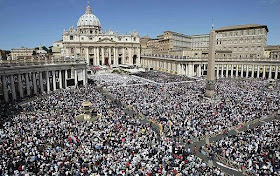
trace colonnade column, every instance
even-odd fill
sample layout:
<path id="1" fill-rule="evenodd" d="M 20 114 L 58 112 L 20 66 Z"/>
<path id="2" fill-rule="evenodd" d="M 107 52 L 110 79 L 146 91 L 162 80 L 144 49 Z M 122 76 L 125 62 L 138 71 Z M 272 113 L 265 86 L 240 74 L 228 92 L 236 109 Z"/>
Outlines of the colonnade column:
<path id="1" fill-rule="evenodd" d="M 42 72 L 39 72 L 39 80 L 41 92 L 42 94 L 44 92 L 43 81 Z"/>
<path id="2" fill-rule="evenodd" d="M 276 66 L 275 70 L 275 74 L 274 79 L 277 79 L 278 77 L 278 66 L 276 64 L 275 68 Z M 279 79 L 280 79 L 280 78 L 279 77 Z"/>
<path id="3" fill-rule="evenodd" d="M 234 65 L 232 63 L 231 65 L 231 77 L 235 76 L 233 74 L 234 69 L 233 71 L 234 68 Z"/>
<path id="4" fill-rule="evenodd" d="M 74 73 L 74 77 L 75 87 L 76 87 L 78 83 L 77 78 L 77 70 L 75 68 Z"/>
<path id="5" fill-rule="evenodd" d="M 257 78 L 259 78 L 260 72 L 260 66 L 258 64 L 257 69 Z"/>
<path id="6" fill-rule="evenodd" d="M 236 72 L 235 76 L 238 77 L 239 67 L 238 63 L 236 66 Z"/>
<path id="7" fill-rule="evenodd" d="M 252 79 L 254 77 L 254 73 L 255 65 L 252 65 L 251 74 Z"/>
<path id="8" fill-rule="evenodd" d="M 263 66 L 263 74 L 262 78 L 264 79 L 266 75 L 266 66 Z"/>
<path id="9" fill-rule="evenodd" d="M 226 64 L 226 77 L 228 77 L 228 74 L 229 68 L 228 64 Z"/>
<path id="10" fill-rule="evenodd" d="M 224 66 L 225 65 L 221 64 L 221 78 L 223 78 L 223 72 Z"/>
<path id="11" fill-rule="evenodd" d="M 23 93 L 23 89 L 22 78 L 21 76 L 23 75 L 19 74 L 18 75 L 18 80 L 19 90 L 20 98 L 23 98 L 24 97 Z"/>
<path id="12" fill-rule="evenodd" d="M 241 78 L 243 78 L 244 66 L 245 65 L 241 65 Z"/>
<path id="13" fill-rule="evenodd" d="M 57 89 L 56 86 L 56 82 L 55 71 L 52 71 L 52 74 L 53 78 L 52 76 L 53 80 L 53 90 L 55 91 Z"/>
<path id="14" fill-rule="evenodd" d="M 193 76 L 194 69 L 193 68 L 194 66 L 191 62 L 189 65 L 189 76 Z"/>
<path id="15" fill-rule="evenodd" d="M 201 77 L 201 65 L 199 64 L 197 68 L 198 68 L 197 71 L 197 76 L 200 77 Z"/>
<path id="16" fill-rule="evenodd" d="M 16 100 L 16 95 L 15 88 L 14 79 L 14 75 L 10 75 L 11 84 L 11 88 L 12 96 L 13 100 Z"/>
<path id="17" fill-rule="evenodd" d="M 272 66 L 270 64 L 269 69 L 269 74 L 268 78 L 271 79 L 272 75 Z"/>
<path id="18" fill-rule="evenodd" d="M 4 99 L 7 103 L 9 101 L 8 92 L 7 85 L 7 81 L 6 76 L 2 76 L 3 91 L 4 97 Z"/>
<path id="19" fill-rule="evenodd" d="M 25 73 L 26 87 L 28 97 L 29 95 L 30 97 L 30 88 L 29 77 L 29 73 Z"/>
<path id="20" fill-rule="evenodd" d="M 64 75 L 65 81 L 64 79 L 65 85 L 65 89 L 67 86 L 67 81 L 68 77 L 67 68 L 64 73 L 65 77 Z"/>
<path id="21" fill-rule="evenodd" d="M 216 79 L 220 78 L 219 77 L 219 65 L 217 64 Z"/>
<path id="22" fill-rule="evenodd" d="M 37 88 L 36 77 L 36 73 L 34 72 L 32 73 L 33 79 L 33 84 L 34 90 L 34 94 L 38 94 Z"/>
<path id="23" fill-rule="evenodd" d="M 62 89 L 63 88 L 62 85 L 62 74 L 60 69 L 59 72 L 59 88 Z"/>
<path id="24" fill-rule="evenodd" d="M 50 91 L 50 82 L 49 75 L 49 71 L 46 71 L 46 77 L 47 89 L 47 93 L 51 92 Z"/>
<path id="25" fill-rule="evenodd" d="M 246 65 L 246 78 L 248 78 L 249 72 L 249 67 L 250 66 Z"/>

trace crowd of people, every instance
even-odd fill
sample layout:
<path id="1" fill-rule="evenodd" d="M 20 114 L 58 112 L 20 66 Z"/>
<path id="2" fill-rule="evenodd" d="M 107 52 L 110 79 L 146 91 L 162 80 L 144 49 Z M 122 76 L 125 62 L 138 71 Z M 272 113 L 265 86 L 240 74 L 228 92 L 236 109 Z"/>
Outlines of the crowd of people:
<path id="1" fill-rule="evenodd" d="M 280 87 L 278 82 L 274 89 L 268 89 L 266 84 L 262 80 L 220 79 L 217 83 L 217 100 L 209 101 L 205 101 L 202 99 L 205 89 L 205 84 L 202 80 L 188 83 L 168 84 L 161 85 L 153 84 L 130 87 L 115 87 L 110 89 L 111 93 L 124 103 L 131 106 L 145 116 L 161 123 L 171 136 L 176 136 L 179 138 L 183 138 L 189 141 L 207 134 L 214 134 L 226 132 L 233 127 L 240 126 L 246 122 L 263 117 L 278 110 L 280 101 Z"/>
<path id="2" fill-rule="evenodd" d="M 255 128 L 247 130 L 236 135 L 228 136 L 226 138 L 216 141 L 211 147 L 212 153 L 220 155 L 235 162 L 239 165 L 250 170 L 254 175 L 280 175 L 280 149 L 279 145 L 280 141 L 280 120 L 277 119 L 270 122 L 260 125 Z"/>
<path id="3" fill-rule="evenodd" d="M 138 119 L 132 118 L 125 114 L 122 108 L 115 105 L 108 101 L 94 86 L 90 86 L 73 89 L 58 90 L 52 93 L 48 96 L 40 98 L 29 103 L 25 106 L 20 114 L 10 116 L 11 122 L 5 122 L 0 131 L 0 175 L 74 175 L 78 176 L 83 175 L 183 175 L 225 175 L 219 168 L 209 166 L 183 145 L 177 142 L 170 136 L 160 136 L 153 131 L 149 124 L 141 123 Z M 89 101 L 93 104 L 93 108 L 101 115 L 98 120 L 93 122 L 85 121 L 77 121 L 75 117 L 81 113 L 80 108 L 83 101 Z"/>
<path id="4" fill-rule="evenodd" d="M 146 71 L 148 72 L 143 72 L 135 73 L 134 75 L 150 80 L 151 80 L 157 83 L 170 83 L 175 82 L 190 81 L 194 79 L 188 78 L 190 77 L 180 75 L 176 75 L 168 73 L 157 71 Z"/>

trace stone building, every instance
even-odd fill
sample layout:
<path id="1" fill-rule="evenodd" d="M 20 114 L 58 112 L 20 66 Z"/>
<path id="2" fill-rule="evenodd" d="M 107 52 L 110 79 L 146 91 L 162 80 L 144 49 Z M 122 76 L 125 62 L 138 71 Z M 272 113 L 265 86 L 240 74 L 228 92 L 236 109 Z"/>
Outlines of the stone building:
<path id="1" fill-rule="evenodd" d="M 214 30 L 217 32 L 217 36 L 216 51 L 220 51 L 216 55 L 216 57 L 225 58 L 225 57 L 250 59 L 260 58 L 264 57 L 264 49 L 266 45 L 268 29 L 266 25 L 249 24 L 247 25 L 240 25 L 218 28 L 220 29 Z M 180 34 L 175 32 L 165 31 L 163 35 L 158 36 L 156 40 L 158 42 L 157 46 L 151 44 L 155 44 L 155 42 L 149 42 L 152 40 L 146 41 L 151 45 L 147 45 L 147 50 L 154 47 L 158 49 L 150 54 L 156 54 L 173 55 L 191 57 L 208 57 L 209 43 L 209 34 L 194 35 L 188 36 L 189 35 Z"/>
<path id="2" fill-rule="evenodd" d="M 21 48 L 15 49 L 11 49 L 11 56 L 13 60 L 18 59 L 23 59 L 25 58 L 30 59 L 32 57 L 33 53 L 34 50 L 35 52 L 34 48 L 27 48 L 23 47 Z"/>
<path id="3" fill-rule="evenodd" d="M 246 25 L 240 25 L 218 28 L 220 29 L 214 30 L 217 32 L 216 45 L 216 50 L 223 50 L 232 51 L 232 58 L 244 58 L 244 59 L 248 58 L 252 59 L 257 58 L 263 58 L 264 56 L 264 49 L 266 46 L 267 37 L 268 29 L 266 25 L 250 24 Z"/>
<path id="4" fill-rule="evenodd" d="M 70 58 L 75 57 L 79 57 L 86 58 L 88 64 L 98 66 L 104 65 L 111 66 L 118 66 L 119 64 L 134 65 L 140 65 L 140 37 L 138 33 L 134 31 L 129 34 L 123 35 L 118 34 L 111 30 L 104 32 L 102 30 L 101 24 L 98 18 L 92 13 L 92 10 L 88 3 L 85 14 L 81 16 L 77 23 L 77 28 L 72 27 L 68 30 L 63 32 L 63 36 L 62 43 L 63 47 L 62 51 L 61 56 Z"/>

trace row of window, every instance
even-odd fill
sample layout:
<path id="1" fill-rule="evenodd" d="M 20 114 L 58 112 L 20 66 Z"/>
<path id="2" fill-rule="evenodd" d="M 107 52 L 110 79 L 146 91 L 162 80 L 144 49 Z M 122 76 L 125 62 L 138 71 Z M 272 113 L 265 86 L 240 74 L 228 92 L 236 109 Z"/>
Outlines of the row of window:
<path id="1" fill-rule="evenodd" d="M 224 37 L 235 36 L 250 35 L 256 35 L 265 34 L 265 30 L 267 29 L 263 28 L 261 29 L 252 29 L 240 30 L 234 31 L 222 32 L 217 34 L 217 37 Z"/>
<path id="2" fill-rule="evenodd" d="M 262 42 L 261 38 L 257 39 L 253 38 L 251 40 L 249 39 L 243 39 L 237 40 L 239 39 L 231 40 L 221 40 L 217 39 L 217 45 L 222 44 L 230 44 L 234 43 L 232 44 L 245 43 L 260 43 Z"/>

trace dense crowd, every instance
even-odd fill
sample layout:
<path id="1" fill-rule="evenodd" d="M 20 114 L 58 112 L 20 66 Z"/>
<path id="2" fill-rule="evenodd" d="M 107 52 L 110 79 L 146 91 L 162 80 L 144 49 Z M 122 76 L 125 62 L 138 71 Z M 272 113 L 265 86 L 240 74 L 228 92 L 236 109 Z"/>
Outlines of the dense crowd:
<path id="1" fill-rule="evenodd" d="M 12 116 L 11 122 L 6 122 L 0 132 L 0 175 L 107 175 L 175 175 L 179 174 L 184 175 L 224 175 L 217 167 L 209 168 L 200 158 L 196 157 L 194 153 L 175 141 L 171 136 L 157 135 L 151 128 L 149 124 L 141 123 L 136 119 L 131 118 L 125 114 L 121 108 L 116 106 L 109 101 L 92 86 L 86 88 L 82 88 L 61 90 L 52 93 L 48 96 L 39 99 L 29 103 L 20 114 Z M 96 122 L 78 121 L 74 118 L 80 113 L 81 103 L 85 101 L 90 101 L 101 116 Z"/>
<path id="2" fill-rule="evenodd" d="M 168 73 L 157 71 L 146 71 L 148 72 L 143 72 L 135 73 L 134 75 L 150 80 L 151 80 L 157 83 L 169 83 L 176 82 L 189 81 L 194 80 L 186 76 L 176 75 Z"/>
<path id="3" fill-rule="evenodd" d="M 247 130 L 236 135 L 229 136 L 225 138 L 215 142 L 213 146 L 211 146 L 214 153 L 236 162 L 239 165 L 250 170 L 254 175 L 280 175 L 280 149 L 279 145 L 280 141 L 280 120 L 274 120 L 270 122 L 260 125 L 255 128 Z"/>
<path id="4" fill-rule="evenodd" d="M 228 131 L 232 127 L 243 124 L 245 122 L 259 118 L 267 115 L 278 110 L 280 101 L 280 87 L 278 82 L 274 89 L 268 89 L 266 84 L 262 81 L 258 80 L 248 80 L 222 79 L 217 82 L 217 100 L 209 101 L 202 100 L 204 91 L 205 83 L 201 81 L 186 83 L 158 85 L 154 84 L 131 87 L 119 87 L 111 88 L 110 91 L 120 100 L 124 103 L 133 107 L 144 115 L 161 123 L 171 136 L 183 137 L 188 140 L 191 140 L 200 136 Z"/>

